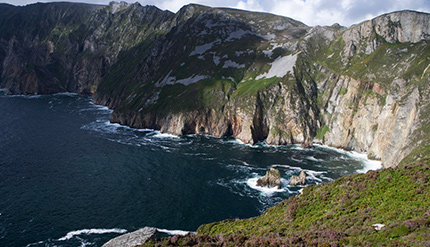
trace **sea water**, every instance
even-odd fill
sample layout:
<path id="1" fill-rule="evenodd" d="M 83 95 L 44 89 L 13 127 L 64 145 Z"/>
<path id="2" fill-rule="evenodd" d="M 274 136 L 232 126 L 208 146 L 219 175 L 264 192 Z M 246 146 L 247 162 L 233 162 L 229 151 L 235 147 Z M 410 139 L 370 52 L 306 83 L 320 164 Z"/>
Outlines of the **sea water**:
<path id="1" fill-rule="evenodd" d="M 198 135 L 178 137 L 151 130 L 137 130 L 109 122 L 111 111 L 105 107 L 94 105 L 90 97 L 71 94 L 59 94 L 48 96 L 0 96 L 0 246 L 100 246 L 111 238 L 147 226 L 157 227 L 163 232 L 177 234 L 196 230 L 199 225 L 225 219 L 246 218 L 259 215 L 266 209 L 291 196 L 295 196 L 304 186 L 287 186 L 291 175 L 298 175 L 302 170 L 307 172 L 307 184 L 320 184 L 350 174 L 378 168 L 381 164 L 368 161 L 364 155 L 318 146 L 314 149 L 302 149 L 296 145 L 284 146 L 246 145 L 232 138 L 216 138 Z M 256 181 L 271 167 L 279 168 L 282 178 L 283 189 L 269 189 L 256 186 Z"/>

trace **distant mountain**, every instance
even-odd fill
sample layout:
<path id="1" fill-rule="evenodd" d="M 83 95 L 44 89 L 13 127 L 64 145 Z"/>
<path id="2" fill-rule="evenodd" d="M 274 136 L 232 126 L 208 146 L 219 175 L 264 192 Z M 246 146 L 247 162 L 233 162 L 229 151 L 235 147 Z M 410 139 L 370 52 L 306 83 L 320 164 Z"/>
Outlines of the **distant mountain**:
<path id="1" fill-rule="evenodd" d="M 107 6 L 70 3 L 39 3 L 22 7 L 0 4 L 0 86 L 12 94 L 47 94 L 59 92 L 75 92 L 83 94 L 94 94 L 93 101 L 113 108 L 112 121 L 138 128 L 151 128 L 178 135 L 195 134 L 207 134 L 222 137 L 230 134 L 248 144 L 263 141 L 269 144 L 285 144 L 298 143 L 307 146 L 317 143 L 368 153 L 371 158 L 381 159 L 385 166 L 394 166 L 430 155 L 429 95 L 430 61 L 430 14 L 411 11 L 403 11 L 386 14 L 347 28 L 338 25 L 310 27 L 287 17 L 232 9 L 214 8 L 193 4 L 185 6 L 176 14 L 150 6 L 112 2 Z"/>

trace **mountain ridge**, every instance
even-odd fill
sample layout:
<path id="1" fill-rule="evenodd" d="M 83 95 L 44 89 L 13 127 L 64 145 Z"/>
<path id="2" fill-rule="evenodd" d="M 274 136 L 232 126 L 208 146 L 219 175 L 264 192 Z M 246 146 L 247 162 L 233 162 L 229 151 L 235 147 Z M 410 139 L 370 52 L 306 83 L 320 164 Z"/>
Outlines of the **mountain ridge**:
<path id="1" fill-rule="evenodd" d="M 264 141 L 272 145 L 297 144 L 311 146 L 314 142 L 356 151 L 367 152 L 371 158 L 382 160 L 385 166 L 397 166 L 406 156 L 429 152 L 424 143 L 430 139 L 423 131 L 426 127 L 427 97 L 429 74 L 428 44 L 430 37 L 429 14 L 415 11 L 395 11 L 346 28 L 338 25 L 310 27 L 290 18 L 264 13 L 191 4 L 183 7 L 176 13 L 161 10 L 153 6 L 111 2 L 108 6 L 67 3 L 35 4 L 23 7 L 3 6 L 8 10 L 0 20 L 0 52 L 1 68 L 0 86 L 12 94 L 41 94 L 61 92 L 75 92 L 85 94 L 94 94 L 93 101 L 98 104 L 106 105 L 114 110 L 111 121 L 137 128 L 151 128 L 178 135 L 191 134 L 207 134 L 219 137 L 231 135 L 248 144 Z M 35 28 L 31 23 L 41 23 L 40 28 Z"/>

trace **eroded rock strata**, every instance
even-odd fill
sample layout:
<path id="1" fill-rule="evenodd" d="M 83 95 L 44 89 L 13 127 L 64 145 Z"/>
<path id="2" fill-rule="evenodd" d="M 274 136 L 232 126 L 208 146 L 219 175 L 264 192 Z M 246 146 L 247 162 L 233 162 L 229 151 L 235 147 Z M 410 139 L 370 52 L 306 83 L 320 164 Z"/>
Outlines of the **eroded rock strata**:
<path id="1" fill-rule="evenodd" d="M 65 3 L 32 4 L 22 8 L 0 3 L 0 86 L 12 94 L 40 94 L 62 92 L 72 92 L 92 94 L 95 103 L 108 106 L 114 110 L 111 121 L 138 128 L 151 128 L 178 135 L 193 134 L 206 134 L 219 137 L 232 136 L 251 144 L 262 141 L 277 145 L 297 143 L 307 146 L 317 143 L 368 153 L 371 158 L 380 159 L 386 167 L 395 166 L 403 159 L 410 160 L 430 152 L 426 145 L 430 140 L 428 128 L 430 57 L 430 14 L 411 11 L 393 12 L 347 28 L 338 25 L 310 27 L 289 18 L 268 14 L 193 5 L 186 5 L 176 14 L 150 6 L 112 2 L 108 6 Z"/>

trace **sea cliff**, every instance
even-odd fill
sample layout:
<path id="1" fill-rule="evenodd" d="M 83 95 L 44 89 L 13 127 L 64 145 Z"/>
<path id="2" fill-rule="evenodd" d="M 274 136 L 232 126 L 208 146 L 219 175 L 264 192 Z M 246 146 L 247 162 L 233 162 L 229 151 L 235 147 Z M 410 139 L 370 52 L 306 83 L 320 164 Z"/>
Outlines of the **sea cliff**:
<path id="1" fill-rule="evenodd" d="M 92 93 L 94 103 L 108 106 L 114 110 L 111 121 L 137 128 L 150 128 L 177 135 L 204 134 L 220 137 L 233 136 L 248 144 L 263 142 L 274 145 L 299 144 L 309 147 L 316 143 L 367 153 L 371 158 L 381 160 L 386 167 L 398 165 L 403 159 L 414 160 L 421 154 L 430 152 L 426 145 L 430 139 L 428 132 L 429 58 L 430 14 L 411 11 L 389 13 L 347 28 L 338 25 L 309 27 L 302 23 L 286 17 L 231 9 L 215 8 L 192 4 L 185 6 L 176 14 L 150 6 L 112 2 L 108 6 L 66 3 L 41 3 L 20 7 L 0 4 L 0 54 L 1 68 L 0 87 L 6 89 L 9 94 L 46 94 L 60 92 Z"/>

